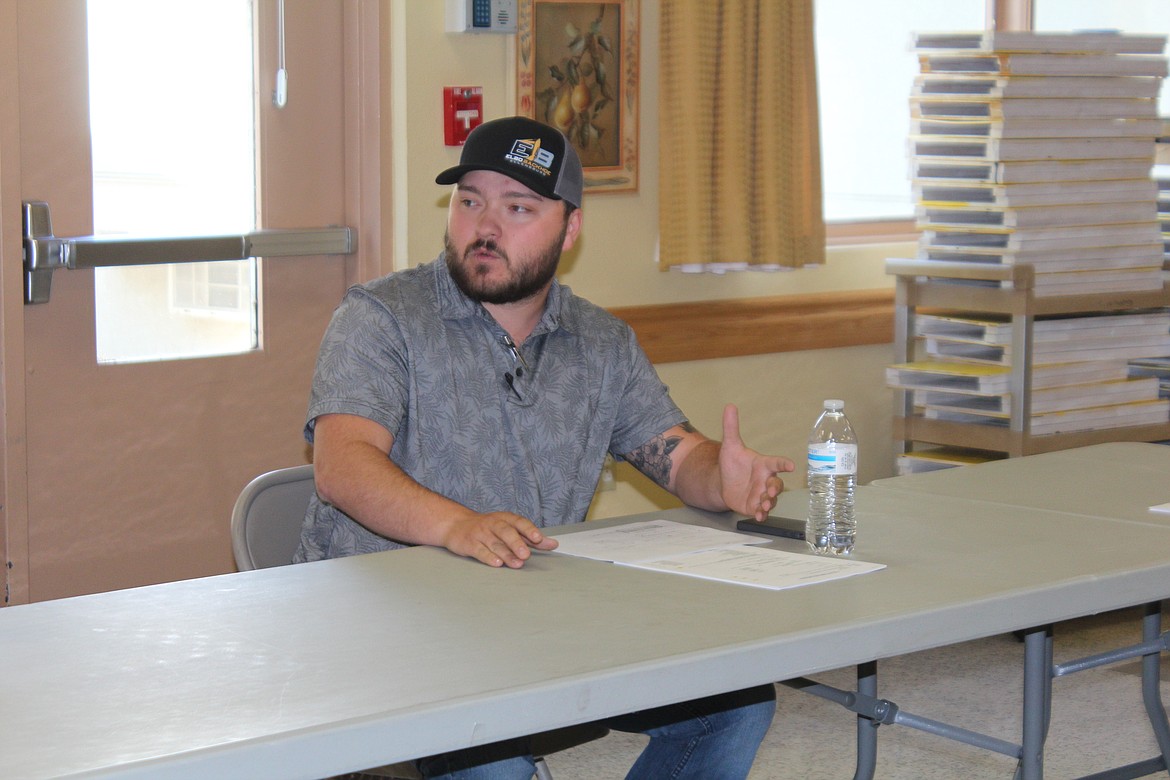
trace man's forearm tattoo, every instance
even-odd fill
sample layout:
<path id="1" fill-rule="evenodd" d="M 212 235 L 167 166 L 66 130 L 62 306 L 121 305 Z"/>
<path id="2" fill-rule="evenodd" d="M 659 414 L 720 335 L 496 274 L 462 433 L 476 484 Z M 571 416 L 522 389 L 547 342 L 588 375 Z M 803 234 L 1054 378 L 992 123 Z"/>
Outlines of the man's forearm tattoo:
<path id="1" fill-rule="evenodd" d="M 672 453 L 682 440 L 681 436 L 673 436 L 657 435 L 640 447 L 627 454 L 625 458 L 640 471 L 664 488 L 668 488 L 672 464 Z M 696 430 L 688 423 L 683 423 L 680 427 L 690 433 Z"/>

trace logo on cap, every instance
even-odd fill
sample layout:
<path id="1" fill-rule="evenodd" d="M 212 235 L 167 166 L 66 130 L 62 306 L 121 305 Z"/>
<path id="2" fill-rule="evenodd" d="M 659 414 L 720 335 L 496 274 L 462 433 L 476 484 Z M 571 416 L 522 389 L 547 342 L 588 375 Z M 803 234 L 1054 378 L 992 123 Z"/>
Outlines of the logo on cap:
<path id="1" fill-rule="evenodd" d="M 554 164 L 555 156 L 552 152 L 541 148 L 541 139 L 519 139 L 514 141 L 511 151 L 504 156 L 509 161 L 525 167 L 544 176 L 551 175 L 550 167 Z"/>

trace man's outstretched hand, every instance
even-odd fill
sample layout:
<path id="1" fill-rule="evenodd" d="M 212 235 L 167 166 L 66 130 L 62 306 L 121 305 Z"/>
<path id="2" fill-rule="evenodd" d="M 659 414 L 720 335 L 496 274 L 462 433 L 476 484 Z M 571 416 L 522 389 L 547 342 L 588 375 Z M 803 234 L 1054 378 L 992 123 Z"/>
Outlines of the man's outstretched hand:
<path id="1" fill-rule="evenodd" d="M 778 497 L 785 487 L 780 474 L 794 471 L 795 465 L 791 459 L 781 456 L 765 456 L 747 447 L 740 436 L 738 408 L 733 404 L 726 404 L 723 415 L 723 436 L 719 454 L 719 464 L 722 497 L 729 509 L 762 522 L 775 505 Z"/>

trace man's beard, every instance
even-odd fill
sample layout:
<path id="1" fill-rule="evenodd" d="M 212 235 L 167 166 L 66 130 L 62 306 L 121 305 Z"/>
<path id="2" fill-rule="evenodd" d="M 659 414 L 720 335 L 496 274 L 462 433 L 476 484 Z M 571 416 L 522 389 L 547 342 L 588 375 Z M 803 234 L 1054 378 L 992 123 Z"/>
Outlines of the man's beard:
<path id="1" fill-rule="evenodd" d="M 494 241 L 481 239 L 471 243 L 460 257 L 448 233 L 444 238 L 446 260 L 450 275 L 460 290 L 471 299 L 484 303 L 495 304 L 515 303 L 533 296 L 543 289 L 556 273 L 567 228 L 567 223 L 557 238 L 532 257 L 532 261 L 517 270 L 508 256 Z M 485 249 L 496 254 L 511 273 L 511 278 L 497 283 L 488 283 L 476 267 L 477 263 L 470 255 L 480 249 Z"/>

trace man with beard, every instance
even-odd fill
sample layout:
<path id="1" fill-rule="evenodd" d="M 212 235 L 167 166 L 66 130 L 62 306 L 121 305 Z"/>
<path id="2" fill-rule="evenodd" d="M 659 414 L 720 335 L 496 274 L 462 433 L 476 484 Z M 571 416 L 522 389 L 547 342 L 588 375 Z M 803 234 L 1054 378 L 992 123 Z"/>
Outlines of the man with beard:
<path id="1" fill-rule="evenodd" d="M 317 495 L 311 500 L 296 561 L 308 561 L 423 544 L 439 546 L 491 566 L 520 568 L 533 552 L 557 547 L 541 528 L 583 521 L 607 452 L 623 458 L 691 506 L 764 518 L 784 486 L 778 474 L 795 468 L 788 458 L 760 455 L 742 443 L 735 406 L 724 409 L 722 444 L 694 430 L 672 399 L 626 324 L 577 296 L 554 279 L 560 257 L 581 235 L 583 174 L 577 154 L 557 129 L 518 116 L 484 123 L 469 134 L 458 165 L 440 173 L 435 182 L 452 186 L 444 253 L 434 261 L 350 289 L 322 340 L 304 433 L 313 446 Z M 652 736 L 629 777 L 745 778 L 774 711 L 774 689 L 765 686 L 616 718 L 605 725 Z M 424 759 L 418 763 L 425 777 L 530 778 L 534 764 L 526 739 Z"/>

